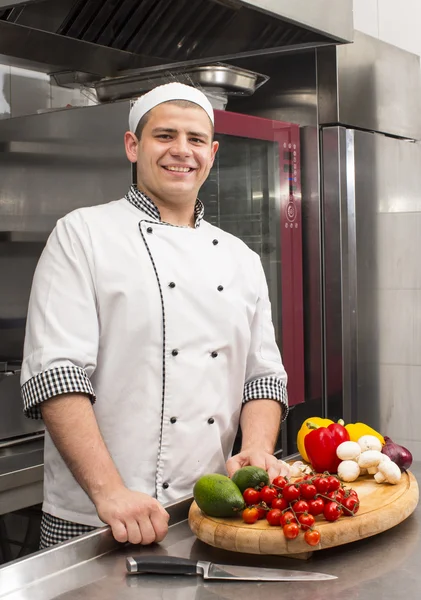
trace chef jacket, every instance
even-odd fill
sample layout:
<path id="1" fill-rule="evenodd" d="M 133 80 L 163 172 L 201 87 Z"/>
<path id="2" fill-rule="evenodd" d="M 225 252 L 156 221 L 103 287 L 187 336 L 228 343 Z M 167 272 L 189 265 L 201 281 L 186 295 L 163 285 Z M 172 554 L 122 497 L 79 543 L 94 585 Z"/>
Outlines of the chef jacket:
<path id="1" fill-rule="evenodd" d="M 125 198 L 103 205 L 78 209 L 59 220 L 46 245 L 35 272 L 29 306 L 21 379 L 25 413 L 32 418 L 41 418 L 40 403 L 59 394 L 77 392 L 89 395 L 103 439 L 127 488 L 148 493 L 165 504 L 192 493 L 194 483 L 203 473 L 223 472 L 235 440 L 242 404 L 252 399 L 269 398 L 284 403 L 284 418 L 287 412 L 286 375 L 275 339 L 267 286 L 260 258 L 239 239 L 204 221 L 202 202 L 195 203 L 195 228 L 174 226 L 161 221 L 159 211 L 152 201 L 133 186 Z M 75 480 L 46 431 L 45 444 L 44 511 L 62 519 L 94 526 L 102 525 L 91 500 Z"/>

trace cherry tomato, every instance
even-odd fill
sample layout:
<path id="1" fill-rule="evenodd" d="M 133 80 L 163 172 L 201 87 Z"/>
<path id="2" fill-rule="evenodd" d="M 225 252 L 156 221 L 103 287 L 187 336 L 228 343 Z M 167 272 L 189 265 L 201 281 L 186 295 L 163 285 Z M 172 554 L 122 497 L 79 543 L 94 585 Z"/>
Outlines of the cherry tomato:
<path id="1" fill-rule="evenodd" d="M 293 508 L 295 513 L 297 514 L 304 513 L 308 512 L 309 508 L 309 503 L 304 500 L 299 500 L 293 504 Z"/>
<path id="2" fill-rule="evenodd" d="M 304 536 L 305 542 L 311 546 L 315 546 L 319 544 L 320 540 L 320 532 L 317 530 L 312 530 L 310 529 L 305 532 Z"/>
<path id="3" fill-rule="evenodd" d="M 277 509 L 272 509 L 266 514 L 266 518 L 269 524 L 273 526 L 278 525 L 280 525 L 281 521 L 282 514 L 281 510 Z"/>
<path id="4" fill-rule="evenodd" d="M 297 523 L 297 520 L 293 512 L 292 511 L 288 511 L 284 513 L 283 512 L 281 519 L 281 525 L 283 526 L 289 523 L 293 523 L 293 522 Z"/>
<path id="5" fill-rule="evenodd" d="M 253 507 L 251 507 L 243 510 L 242 517 L 245 523 L 250 524 L 251 524 L 255 523 L 258 519 L 259 512 L 257 508 Z"/>
<path id="6" fill-rule="evenodd" d="M 349 491 L 348 489 L 345 495 L 348 496 L 352 496 L 356 498 L 359 502 L 359 498 L 357 493 L 354 489 L 350 489 Z"/>
<path id="7" fill-rule="evenodd" d="M 353 496 L 349 496 L 349 497 L 343 499 L 342 502 L 343 508 L 343 512 L 345 516 L 351 516 L 357 513 L 359 509 L 359 503 L 358 499 Z"/>
<path id="8" fill-rule="evenodd" d="M 325 503 L 323 499 L 319 497 L 315 499 L 310 501 L 309 502 L 309 507 L 308 511 L 311 515 L 316 516 L 322 514 L 324 509 Z"/>
<path id="9" fill-rule="evenodd" d="M 327 477 L 329 484 L 328 492 L 329 490 L 329 492 L 337 490 L 341 487 L 341 483 L 339 479 L 336 477 L 332 475 Z"/>
<path id="10" fill-rule="evenodd" d="M 309 529 L 314 525 L 315 521 L 315 519 L 313 515 L 307 513 L 303 513 L 298 517 L 299 525 L 300 523 L 302 529 L 305 531 Z"/>
<path id="11" fill-rule="evenodd" d="M 257 504 L 260 502 L 261 496 L 260 492 L 256 490 L 253 488 L 247 488 L 243 493 L 243 497 L 246 503 L 246 504 L 251 505 Z"/>
<path id="12" fill-rule="evenodd" d="M 316 495 L 317 494 L 317 490 L 314 484 L 310 483 L 305 483 L 300 486 L 300 492 L 301 498 L 306 499 L 304 500 L 309 500 L 313 499 Z"/>
<path id="13" fill-rule="evenodd" d="M 268 486 L 264 486 L 260 492 L 261 496 L 261 500 L 265 502 L 268 506 L 271 506 L 272 501 L 277 497 L 277 490 Z"/>
<path id="14" fill-rule="evenodd" d="M 334 490 L 336 491 L 332 491 L 326 494 L 327 498 L 331 499 L 332 500 L 337 500 L 338 502 L 342 502 L 341 501 L 344 496 L 344 493 L 339 490 Z"/>
<path id="15" fill-rule="evenodd" d="M 291 502 L 299 499 L 300 495 L 300 491 L 298 487 L 292 484 L 288 484 L 290 485 L 286 485 L 283 489 L 283 497 L 289 502 Z"/>
<path id="16" fill-rule="evenodd" d="M 325 494 L 329 491 L 329 482 L 327 478 L 325 477 L 318 477 L 313 482 L 316 488 L 318 493 Z"/>
<path id="17" fill-rule="evenodd" d="M 343 487 L 340 487 L 336 492 L 337 496 L 341 498 L 345 497 L 346 491 Z"/>
<path id="18" fill-rule="evenodd" d="M 272 483 L 275 487 L 282 489 L 286 486 L 288 482 L 286 478 L 282 476 L 275 477 Z"/>
<path id="19" fill-rule="evenodd" d="M 288 502 L 285 498 L 281 497 L 279 497 L 274 500 L 273 499 L 271 506 L 272 508 L 281 510 L 281 511 L 285 510 L 288 506 Z"/>
<path id="20" fill-rule="evenodd" d="M 263 519 L 266 517 L 266 513 L 269 512 L 264 508 L 260 506 L 255 506 L 255 507 L 258 511 L 258 520 Z"/>
<path id="21" fill-rule="evenodd" d="M 326 503 L 325 508 L 324 506 L 323 514 L 326 520 L 331 521 L 335 521 L 341 516 L 342 512 L 341 508 L 340 507 L 336 502 L 331 501 Z"/>
<path id="22" fill-rule="evenodd" d="M 283 530 L 284 534 L 287 539 L 295 539 L 299 534 L 299 528 L 297 524 L 295 523 L 289 523 L 283 526 Z"/>

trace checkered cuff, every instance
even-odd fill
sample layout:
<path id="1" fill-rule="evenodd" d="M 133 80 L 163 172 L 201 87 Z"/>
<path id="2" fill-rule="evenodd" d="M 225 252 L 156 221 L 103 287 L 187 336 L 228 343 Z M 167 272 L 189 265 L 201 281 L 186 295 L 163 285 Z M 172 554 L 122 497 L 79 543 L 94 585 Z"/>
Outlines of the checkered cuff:
<path id="1" fill-rule="evenodd" d="M 244 389 L 243 402 L 245 403 L 251 400 L 260 399 L 272 399 L 278 401 L 283 405 L 282 420 L 285 420 L 289 412 L 287 391 L 285 382 L 275 377 L 265 377 L 253 380 L 245 384 Z"/>
<path id="2" fill-rule="evenodd" d="M 39 405 L 44 401 L 57 395 L 76 392 L 89 395 L 92 403 L 95 402 L 96 397 L 91 383 L 84 369 L 74 366 L 62 366 L 42 372 L 29 380 L 22 386 L 21 393 L 24 404 L 24 412 L 27 417 L 35 419 L 41 419 L 42 417 Z"/>

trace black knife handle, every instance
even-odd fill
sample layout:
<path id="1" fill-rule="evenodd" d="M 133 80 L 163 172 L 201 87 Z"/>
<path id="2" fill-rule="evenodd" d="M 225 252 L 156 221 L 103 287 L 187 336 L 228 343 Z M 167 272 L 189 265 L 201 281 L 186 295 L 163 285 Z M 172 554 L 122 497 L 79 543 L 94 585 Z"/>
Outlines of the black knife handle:
<path id="1" fill-rule="evenodd" d="M 147 573 L 162 574 L 185 575 L 197 575 L 197 561 L 188 559 L 168 556 L 141 555 L 139 556 L 126 558 L 126 568 L 129 573 Z"/>

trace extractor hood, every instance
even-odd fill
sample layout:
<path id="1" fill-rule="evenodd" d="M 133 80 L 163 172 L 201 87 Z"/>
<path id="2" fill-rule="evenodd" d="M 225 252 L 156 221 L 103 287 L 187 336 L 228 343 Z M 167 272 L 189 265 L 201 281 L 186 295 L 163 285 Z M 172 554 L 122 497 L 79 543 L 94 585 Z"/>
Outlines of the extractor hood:
<path id="1" fill-rule="evenodd" d="M 92 74 L 100 77 L 117 75 L 124 71 L 163 65 L 197 65 L 240 57 L 253 56 L 264 53 L 283 52 L 352 41 L 353 30 L 352 0 L 31 0 L 0 0 L 0 63 L 27 67 L 46 72 L 68 71 Z"/>

